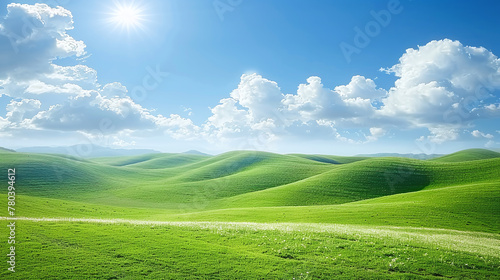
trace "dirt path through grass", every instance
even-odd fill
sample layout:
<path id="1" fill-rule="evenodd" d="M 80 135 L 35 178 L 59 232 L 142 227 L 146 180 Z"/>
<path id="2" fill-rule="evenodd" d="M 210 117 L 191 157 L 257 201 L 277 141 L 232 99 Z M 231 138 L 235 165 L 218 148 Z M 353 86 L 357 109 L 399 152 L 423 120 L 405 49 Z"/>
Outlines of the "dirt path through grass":
<path id="1" fill-rule="evenodd" d="M 112 219 L 72 218 L 60 218 L 0 217 L 0 220 L 15 221 L 50 222 L 62 222 L 95 223 L 112 224 L 123 223 L 144 226 L 167 226 L 188 227 L 206 229 L 221 231 L 232 229 L 252 231 L 258 231 L 262 230 L 271 231 L 300 232 L 326 232 L 352 239 L 359 239 L 374 238 L 383 240 L 388 239 L 397 240 L 403 244 L 413 244 L 417 243 L 434 248 L 440 248 L 471 253 L 481 255 L 496 256 L 500 255 L 500 235 L 496 234 L 439 229 L 406 227 L 372 226 L 333 224 L 282 223 L 260 223 L 238 222 L 182 222 Z"/>

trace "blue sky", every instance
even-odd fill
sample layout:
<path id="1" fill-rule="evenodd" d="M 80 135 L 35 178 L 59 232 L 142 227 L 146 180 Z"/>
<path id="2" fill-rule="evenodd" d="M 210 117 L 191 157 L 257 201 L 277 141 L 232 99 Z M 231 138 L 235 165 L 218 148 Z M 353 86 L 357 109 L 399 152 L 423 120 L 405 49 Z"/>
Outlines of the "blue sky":
<path id="1" fill-rule="evenodd" d="M 472 147 L 499 148 L 500 84 L 500 39 L 497 35 L 500 21 L 497 15 L 500 5 L 495 1 L 362 1 L 249 1 L 245 0 L 171 1 L 93 1 L 54 0 L 50 1 L 22 1 L 0 6 L 0 60 L 0 146 L 13 147 L 89 143 L 111 147 L 152 148 L 167 152 L 178 152 L 193 149 L 214 153 L 237 149 L 255 149 L 286 153 L 291 152 L 345 154 L 388 152 L 445 153 Z"/>

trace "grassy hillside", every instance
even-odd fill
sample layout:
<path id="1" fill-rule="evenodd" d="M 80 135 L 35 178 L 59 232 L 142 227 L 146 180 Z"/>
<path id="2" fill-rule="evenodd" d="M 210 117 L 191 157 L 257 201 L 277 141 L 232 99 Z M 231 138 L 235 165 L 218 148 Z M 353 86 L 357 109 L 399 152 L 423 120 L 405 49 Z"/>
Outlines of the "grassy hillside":
<path id="1" fill-rule="evenodd" d="M 17 246 L 15 275 L 4 269 L 0 271 L 1 279 L 321 279 L 440 279 L 444 278 L 465 279 L 495 279 L 498 274 L 500 240 L 497 235 L 439 230 L 385 227 L 295 224 L 252 224 L 200 223 L 160 224 L 100 223 L 41 221 L 21 221 L 16 222 L 18 226 L 17 237 L 23 244 Z M 0 233 L 5 236 L 8 227 L 2 227 Z"/>
<path id="2" fill-rule="evenodd" d="M 114 157 L 102 157 L 94 158 L 90 159 L 91 161 L 107 165 L 116 166 L 124 166 L 132 164 L 140 163 L 146 161 L 152 160 L 153 159 L 166 157 L 170 155 L 171 154 L 165 154 L 158 153 L 154 154 L 147 154 L 135 156 L 120 157 L 122 156 Z"/>
<path id="3" fill-rule="evenodd" d="M 124 157 L 111 157 L 95 158 L 91 160 L 95 162 L 108 165 L 117 166 L 122 166 L 137 167 L 146 169 L 150 169 L 169 168 L 189 164 L 209 158 L 208 156 L 188 154 L 157 154 L 149 154 L 136 156 Z"/>
<path id="4" fill-rule="evenodd" d="M 103 157 L 131 156 L 145 154 L 160 153 L 154 150 L 148 149 L 119 149 L 100 146 L 88 143 L 86 144 L 81 144 L 70 146 L 65 146 L 55 147 L 51 146 L 25 147 L 16 150 L 19 152 L 25 153 L 48 154 L 59 154 L 75 156 L 86 158 Z"/>
<path id="5" fill-rule="evenodd" d="M 342 156 L 322 155 L 316 155 L 296 154 L 291 154 L 291 155 L 299 157 L 316 161 L 325 163 L 338 164 L 343 164 L 350 163 L 362 160 L 369 158 L 367 157 L 352 157 Z"/>
<path id="6" fill-rule="evenodd" d="M 18 192 L 36 196 L 57 197 L 66 192 L 75 194 L 74 196 L 90 194 L 95 191 L 108 188 L 108 180 L 118 178 L 126 172 L 111 168 L 104 167 L 78 159 L 61 155 L 46 155 L 19 153 L 9 153 L 1 156 L 0 165 L 1 170 L 6 170 L 10 168 L 16 168 L 16 183 L 19 188 Z M 109 177 L 104 175 L 109 173 Z"/>
<path id="7" fill-rule="evenodd" d="M 17 153 L 6 153 L 0 160 L 0 168 L 5 169 L 15 165 L 18 175 L 17 182 L 20 194 L 38 197 L 54 198 L 116 206 L 192 210 L 281 206 L 300 206 L 340 204 L 396 194 L 443 187 L 483 182 L 488 183 L 500 180 L 500 158 L 448 163 L 400 158 L 372 158 L 341 164 L 333 164 L 294 155 L 281 155 L 259 152 L 231 152 L 214 157 L 180 154 L 157 154 L 134 157 L 97 159 L 90 161 L 64 156 Z"/>
<path id="8" fill-rule="evenodd" d="M 430 161 L 404 158 L 367 158 L 308 155 L 282 155 L 260 152 L 238 151 L 215 156 L 184 154 L 154 154 L 137 156 L 83 160 L 69 156 L 4 152 L 0 156 L 0 170 L 16 169 L 16 239 L 19 243 L 16 255 L 17 272 L 15 276 L 21 279 L 205 279 L 209 278 L 244 279 L 388 279 L 494 278 L 500 274 L 500 159 L 489 152 L 473 150 Z M 7 224 L 7 208 L 3 209 L 0 220 Z M 0 278 L 9 279 L 12 275 L 2 270 Z M 2 226 L 1 235 L 8 236 L 8 227 Z"/>
<path id="9" fill-rule="evenodd" d="M 18 212 L 20 216 L 35 217 L 117 218 L 124 219 L 137 219 L 163 221 L 226 221 L 272 223 L 281 222 L 342 224 L 388 226 L 405 226 L 448 229 L 500 233 L 500 183 L 483 183 L 441 188 L 401 194 L 336 205 L 268 207 L 237 208 L 196 211 L 185 209 L 136 208 L 111 206 L 55 199 L 26 196 L 19 196 L 18 201 L 23 206 Z"/>
<path id="10" fill-rule="evenodd" d="M 486 159 L 495 158 L 500 158 L 500 153 L 494 151 L 483 149 L 468 149 L 451 154 L 440 157 L 435 159 L 431 159 L 431 161 L 440 162 L 457 162 L 470 161 Z"/>
<path id="11" fill-rule="evenodd" d="M 341 224 L 405 226 L 435 228 L 443 228 L 461 230 L 500 233 L 500 184 L 495 182 L 490 184 L 477 184 L 443 188 L 395 195 L 338 205 L 310 206 L 280 207 L 262 207 L 231 209 L 224 209 L 181 214 L 168 215 L 168 220 L 187 221 L 203 221 L 276 222 L 308 222 Z"/>
<path id="12" fill-rule="evenodd" d="M 14 150 L 8 149 L 1 147 L 0 148 L 0 153 L 5 153 L 16 152 Z"/>
<path id="13" fill-rule="evenodd" d="M 265 206 L 288 206 L 330 204 L 338 204 L 398 193 L 421 190 L 430 184 L 428 172 L 424 172 L 421 162 L 404 159 L 394 158 L 392 159 L 370 159 L 333 167 L 329 170 L 320 174 L 298 181 L 277 187 L 255 192 L 248 193 L 226 199 L 221 204 L 227 208 Z"/>
<path id="14" fill-rule="evenodd" d="M 337 164 L 327 163 L 297 155 L 279 155 L 270 153 L 241 151 L 211 157 L 181 154 L 157 154 L 131 157 L 84 160 L 61 156 L 18 153 L 6 154 L 0 158 L 0 169 L 16 167 L 19 199 L 27 201 L 21 211 L 28 216 L 52 216 L 104 217 L 145 218 L 185 220 L 261 221 L 268 222 L 281 221 L 304 222 L 393 224 L 436 227 L 440 225 L 447 228 L 480 230 L 482 226 L 489 231 L 498 231 L 498 190 L 500 186 L 500 158 L 458 162 L 425 161 L 403 158 L 372 158 Z M 445 223 L 441 218 L 452 213 L 457 222 Z M 472 215 L 468 226 L 464 227 L 463 223 L 468 221 L 468 215 Z M 470 213 L 464 205 L 477 210 Z"/>

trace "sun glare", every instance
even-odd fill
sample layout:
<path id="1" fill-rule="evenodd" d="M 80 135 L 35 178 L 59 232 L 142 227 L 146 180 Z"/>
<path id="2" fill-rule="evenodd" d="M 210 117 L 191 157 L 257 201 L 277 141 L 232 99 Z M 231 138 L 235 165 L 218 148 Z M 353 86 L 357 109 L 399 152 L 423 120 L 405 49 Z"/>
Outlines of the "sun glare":
<path id="1" fill-rule="evenodd" d="M 115 3 L 115 7 L 111 13 L 110 21 L 114 23 L 116 26 L 127 30 L 142 28 L 145 18 L 143 9 L 132 2 L 127 4 L 121 3 Z"/>

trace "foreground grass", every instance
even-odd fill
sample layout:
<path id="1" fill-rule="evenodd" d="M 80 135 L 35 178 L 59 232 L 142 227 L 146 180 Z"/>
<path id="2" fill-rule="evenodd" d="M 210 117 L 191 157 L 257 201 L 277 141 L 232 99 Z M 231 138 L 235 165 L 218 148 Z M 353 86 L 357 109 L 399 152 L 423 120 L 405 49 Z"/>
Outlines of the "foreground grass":
<path id="1" fill-rule="evenodd" d="M 60 221 L 39 221 L 17 220 L 16 269 L 14 275 L 5 269 L 0 272 L 1 279 L 294 279 L 435 279 L 452 277 L 464 279 L 495 278 L 500 272 L 500 235 L 426 229 L 337 225 L 220 223 L 109 223 L 96 223 Z M 3 225 L 1 235 L 8 234 Z"/>

